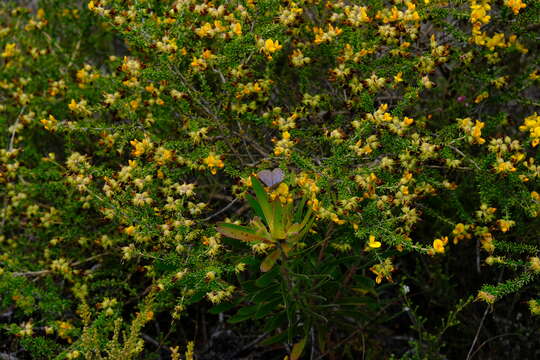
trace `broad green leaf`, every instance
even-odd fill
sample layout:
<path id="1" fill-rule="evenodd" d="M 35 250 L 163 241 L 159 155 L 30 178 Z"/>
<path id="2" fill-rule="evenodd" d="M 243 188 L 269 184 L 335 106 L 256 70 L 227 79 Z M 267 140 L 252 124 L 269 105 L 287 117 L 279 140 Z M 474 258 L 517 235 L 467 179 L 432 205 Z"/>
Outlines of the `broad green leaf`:
<path id="1" fill-rule="evenodd" d="M 286 236 L 284 229 L 283 220 L 283 208 L 281 203 L 278 199 L 272 203 L 273 211 L 273 215 L 274 225 L 272 233 L 272 237 L 276 239 L 284 239 Z"/>
<path id="2" fill-rule="evenodd" d="M 288 334 L 288 332 L 286 331 L 281 333 L 280 333 L 267 339 L 262 341 L 260 344 L 264 346 L 265 346 L 279 342 L 280 342 L 284 341 Z"/>
<path id="3" fill-rule="evenodd" d="M 255 319 L 259 319 L 263 318 L 274 311 L 274 310 L 278 309 L 278 307 L 281 303 L 281 299 L 279 298 L 272 301 L 262 304 L 260 304 L 258 309 L 253 318 Z"/>
<path id="4" fill-rule="evenodd" d="M 273 331 L 279 327 L 282 327 L 287 322 L 287 318 L 285 313 L 286 312 L 282 310 L 266 321 L 266 323 L 264 327 L 264 331 L 267 332 Z"/>
<path id="5" fill-rule="evenodd" d="M 252 229 L 256 232 L 256 234 L 265 238 L 269 241 L 273 238 L 272 237 L 268 230 L 266 226 L 262 221 L 260 217 L 256 216 L 251 220 Z"/>
<path id="6" fill-rule="evenodd" d="M 287 229 L 293 222 L 293 216 L 292 212 L 293 210 L 294 202 L 288 202 L 283 208 L 283 223 L 284 229 Z"/>
<path id="7" fill-rule="evenodd" d="M 271 301 L 278 299 L 281 301 L 282 297 L 280 292 L 280 288 L 279 284 L 274 284 L 276 285 L 269 286 L 265 288 L 261 289 L 254 293 L 250 300 L 254 303 L 268 302 Z"/>
<path id="8" fill-rule="evenodd" d="M 277 277 L 278 273 L 277 271 L 269 271 L 261 276 L 255 281 L 255 285 L 258 287 L 262 288 L 266 287 Z"/>
<path id="9" fill-rule="evenodd" d="M 293 346 L 290 357 L 290 360 L 298 360 L 300 357 L 302 353 L 306 343 L 307 337 L 304 337 L 304 338 Z"/>
<path id="10" fill-rule="evenodd" d="M 302 225 L 298 223 L 296 223 L 292 225 L 287 229 L 287 236 L 293 236 L 298 234 L 302 227 Z"/>
<path id="11" fill-rule="evenodd" d="M 254 210 L 255 214 L 265 221 L 267 224 L 267 221 L 260 205 L 254 197 L 248 194 L 246 197 L 247 200 L 252 209 Z"/>
<path id="12" fill-rule="evenodd" d="M 252 176 L 251 179 L 257 202 L 259 205 L 264 215 L 264 218 L 269 227 L 272 233 L 273 226 L 272 209 L 266 192 L 260 181 L 256 177 Z"/>
<path id="13" fill-rule="evenodd" d="M 241 322 L 252 318 L 258 309 L 260 305 L 253 305 L 251 306 L 243 307 L 238 310 L 236 314 L 231 317 L 228 321 L 228 322 L 232 324 Z"/>
<path id="14" fill-rule="evenodd" d="M 227 223 L 221 223 L 217 226 L 216 230 L 222 234 L 228 237 L 240 240 L 249 242 L 254 241 L 268 241 L 264 237 L 257 234 L 256 231 L 250 228 L 243 226 Z"/>
<path id="15" fill-rule="evenodd" d="M 260 269 L 262 272 L 266 272 L 272 269 L 275 263 L 276 262 L 280 255 L 280 250 L 276 249 L 265 258 L 262 262 L 260 266 Z"/>

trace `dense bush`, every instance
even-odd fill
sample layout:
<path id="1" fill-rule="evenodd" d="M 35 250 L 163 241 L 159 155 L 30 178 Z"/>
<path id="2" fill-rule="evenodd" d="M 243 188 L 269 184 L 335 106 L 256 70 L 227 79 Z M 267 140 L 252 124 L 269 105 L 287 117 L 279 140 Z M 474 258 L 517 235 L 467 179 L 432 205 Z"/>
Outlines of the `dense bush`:
<path id="1" fill-rule="evenodd" d="M 453 359 L 538 358 L 540 246 L 540 183 L 539 46 L 540 2 L 532 0 L 368 0 L 364 1 L 274 0 L 205 1 L 189 0 L 44 0 L 22 5 L 10 2 L 0 4 L 0 191 L 0 357 L 39 359 L 111 358 L 290 359 Z"/>

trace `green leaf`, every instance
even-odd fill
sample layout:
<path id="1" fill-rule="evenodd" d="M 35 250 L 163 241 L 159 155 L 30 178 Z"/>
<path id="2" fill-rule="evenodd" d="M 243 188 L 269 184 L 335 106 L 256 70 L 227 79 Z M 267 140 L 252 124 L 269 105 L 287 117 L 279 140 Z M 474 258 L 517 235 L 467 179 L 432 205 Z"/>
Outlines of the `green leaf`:
<path id="1" fill-rule="evenodd" d="M 296 223 L 292 225 L 287 229 L 287 236 L 290 237 L 297 235 L 299 235 L 298 234 L 302 227 L 301 224 L 297 223 Z"/>
<path id="2" fill-rule="evenodd" d="M 298 204 L 296 208 L 296 209 L 293 220 L 295 223 L 300 221 L 304 212 L 304 207 L 307 199 L 305 195 L 304 195 Z"/>
<path id="3" fill-rule="evenodd" d="M 270 271 L 264 274 L 255 281 L 255 285 L 258 287 L 262 288 L 266 287 L 275 279 L 278 274 L 278 273 L 275 269 L 274 271 Z"/>
<path id="4" fill-rule="evenodd" d="M 267 271 L 271 270 L 280 255 L 280 250 L 276 249 L 263 260 L 260 266 L 260 270 L 263 272 L 267 272 Z"/>
<path id="5" fill-rule="evenodd" d="M 304 337 L 304 338 L 293 346 L 290 357 L 290 360 L 298 360 L 300 357 L 302 353 L 306 343 L 307 339 L 307 337 Z"/>
<path id="6" fill-rule="evenodd" d="M 247 227 L 229 223 L 221 223 L 217 226 L 216 230 L 223 235 L 232 238 L 240 240 L 249 242 L 254 241 L 267 241 L 267 239 L 257 234 L 255 230 Z"/>
<path id="7" fill-rule="evenodd" d="M 306 225 L 303 222 L 303 228 L 301 232 L 299 234 L 298 239 L 300 239 L 304 237 L 306 233 L 310 230 L 315 220 L 315 217 L 309 215 L 309 220 Z"/>
<path id="8" fill-rule="evenodd" d="M 207 311 L 211 314 L 218 314 L 229 310 L 236 306 L 238 302 L 228 303 L 229 302 L 225 302 L 214 306 Z"/>
<path id="9" fill-rule="evenodd" d="M 253 187 L 256 197 L 258 203 L 264 215 L 263 219 L 264 219 L 269 227 L 272 233 L 273 228 L 273 224 L 272 209 L 266 192 L 263 187 L 261 183 L 256 177 L 252 176 L 251 179 Z"/>
<path id="10" fill-rule="evenodd" d="M 265 324 L 264 330 L 265 332 L 269 332 L 273 331 L 279 327 L 282 327 L 287 321 L 287 319 L 285 311 L 281 311 L 266 321 L 266 326 Z"/>
<path id="11" fill-rule="evenodd" d="M 233 324 L 241 322 L 249 319 L 253 317 L 258 308 L 258 305 L 252 305 L 254 306 L 244 307 L 238 310 L 238 312 L 227 321 L 232 324 Z"/>
<path id="12" fill-rule="evenodd" d="M 285 331 L 269 338 L 261 342 L 260 344 L 264 346 L 270 345 L 275 343 L 284 341 L 287 337 L 288 332 L 286 331 Z"/>
<path id="13" fill-rule="evenodd" d="M 248 194 L 246 197 L 247 200 L 249 204 L 256 214 L 258 216 L 266 222 L 265 216 L 260 205 L 254 197 Z"/>
<path id="14" fill-rule="evenodd" d="M 285 233 L 283 223 L 283 209 L 282 205 L 279 200 L 277 200 L 272 203 L 273 209 L 273 215 L 274 225 L 272 233 L 272 237 L 276 239 L 285 239 Z"/>
<path id="15" fill-rule="evenodd" d="M 276 310 L 281 303 L 281 299 L 279 298 L 272 301 L 262 304 L 260 304 L 258 309 L 256 313 L 255 314 L 254 319 L 259 319 L 263 318 L 269 314 Z"/>
<path id="16" fill-rule="evenodd" d="M 272 301 L 279 298 L 281 301 L 282 297 L 280 291 L 280 285 L 278 284 L 274 284 L 276 285 L 269 286 L 258 291 L 254 293 L 250 300 L 254 303 L 259 303 Z"/>

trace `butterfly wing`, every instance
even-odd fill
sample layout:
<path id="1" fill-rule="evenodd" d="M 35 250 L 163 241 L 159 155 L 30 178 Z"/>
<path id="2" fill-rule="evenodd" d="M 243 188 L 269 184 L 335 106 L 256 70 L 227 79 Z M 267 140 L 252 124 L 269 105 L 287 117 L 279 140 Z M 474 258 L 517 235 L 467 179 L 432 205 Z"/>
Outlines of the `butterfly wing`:
<path id="1" fill-rule="evenodd" d="M 276 168 L 272 171 L 268 170 L 264 170 L 260 171 L 257 175 L 258 177 L 266 186 L 271 187 L 283 181 L 284 177 L 284 173 L 280 168 Z"/>
<path id="2" fill-rule="evenodd" d="M 273 173 L 269 170 L 263 170 L 258 173 L 257 176 L 265 185 L 270 187 L 274 184 L 272 184 Z"/>
<path id="3" fill-rule="evenodd" d="M 284 178 L 284 172 L 279 168 L 275 168 L 272 172 L 272 186 L 277 184 L 281 182 Z"/>

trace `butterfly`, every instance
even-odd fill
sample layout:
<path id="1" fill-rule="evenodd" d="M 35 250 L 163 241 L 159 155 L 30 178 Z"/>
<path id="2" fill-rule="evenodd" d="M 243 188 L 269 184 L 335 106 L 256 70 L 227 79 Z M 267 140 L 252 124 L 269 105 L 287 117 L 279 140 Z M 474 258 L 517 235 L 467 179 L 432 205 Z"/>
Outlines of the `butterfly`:
<path id="1" fill-rule="evenodd" d="M 258 177 L 266 186 L 271 187 L 275 186 L 275 185 L 280 183 L 284 178 L 284 173 L 280 168 L 276 168 L 273 170 L 263 170 L 258 173 L 257 174 Z"/>

